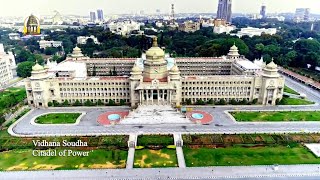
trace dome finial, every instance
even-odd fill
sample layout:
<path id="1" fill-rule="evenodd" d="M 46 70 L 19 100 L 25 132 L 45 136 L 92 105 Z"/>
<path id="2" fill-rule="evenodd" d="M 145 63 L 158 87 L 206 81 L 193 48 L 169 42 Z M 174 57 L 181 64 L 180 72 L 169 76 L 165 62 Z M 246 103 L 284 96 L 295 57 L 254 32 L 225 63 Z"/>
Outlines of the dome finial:
<path id="1" fill-rule="evenodd" d="M 151 46 L 155 47 L 158 47 L 157 39 L 156 35 L 154 38 L 153 36 L 153 45 Z"/>

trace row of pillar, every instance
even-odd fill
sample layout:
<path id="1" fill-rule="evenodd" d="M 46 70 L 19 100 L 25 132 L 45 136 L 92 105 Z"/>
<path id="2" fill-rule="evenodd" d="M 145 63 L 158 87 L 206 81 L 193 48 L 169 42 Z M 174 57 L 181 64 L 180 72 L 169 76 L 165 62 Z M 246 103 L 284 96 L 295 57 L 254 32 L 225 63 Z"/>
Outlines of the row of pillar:
<path id="1" fill-rule="evenodd" d="M 167 101 L 171 103 L 172 99 L 172 91 L 170 90 L 156 90 L 157 92 L 157 101 L 159 104 L 159 101 Z M 153 100 L 154 93 L 153 95 L 154 91 L 155 90 L 141 90 L 139 91 L 140 103 L 142 103 L 144 101 L 149 101 L 151 100 L 153 104 L 154 98 Z M 145 100 L 145 96 L 146 94 L 146 98 Z M 166 98 L 165 96 L 166 94 Z M 149 92 L 150 91 L 152 92 Z"/>

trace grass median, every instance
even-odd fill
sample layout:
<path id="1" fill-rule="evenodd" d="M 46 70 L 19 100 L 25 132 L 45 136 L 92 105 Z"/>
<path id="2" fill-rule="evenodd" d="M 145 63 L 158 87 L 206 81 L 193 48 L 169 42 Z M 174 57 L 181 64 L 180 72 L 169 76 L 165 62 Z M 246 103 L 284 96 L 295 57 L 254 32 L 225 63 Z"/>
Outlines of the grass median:
<path id="1" fill-rule="evenodd" d="M 235 121 L 244 122 L 273 122 L 292 121 L 320 121 L 320 111 L 278 111 L 274 112 L 268 111 L 262 111 L 260 112 L 230 112 L 232 116 L 237 120 Z"/>
<path id="2" fill-rule="evenodd" d="M 51 113 L 53 114 L 49 114 L 43 115 L 41 116 L 36 118 L 35 122 L 39 124 L 74 124 L 79 116 L 82 114 L 80 113 Z"/>

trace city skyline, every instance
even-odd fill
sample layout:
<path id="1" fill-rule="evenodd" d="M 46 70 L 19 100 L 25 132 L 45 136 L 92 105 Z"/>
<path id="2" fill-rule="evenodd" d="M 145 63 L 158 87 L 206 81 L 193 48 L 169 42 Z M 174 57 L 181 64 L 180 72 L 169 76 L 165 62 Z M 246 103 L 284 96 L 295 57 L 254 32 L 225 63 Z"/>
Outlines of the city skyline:
<path id="1" fill-rule="evenodd" d="M 176 8 L 176 13 L 216 13 L 218 6 L 218 0 L 201 0 L 201 4 L 199 1 L 185 0 L 158 0 L 154 1 L 138 0 L 134 1 L 114 0 L 110 0 L 106 1 L 98 0 L 94 2 L 86 0 L 68 0 L 67 2 L 60 0 L 53 1 L 51 0 L 33 0 L 34 4 L 29 1 L 12 0 L 10 1 L 6 1 L 0 8 L 0 16 L 26 16 L 32 13 L 40 15 L 48 15 L 53 14 L 54 9 L 58 11 L 62 14 L 69 15 L 71 14 L 89 16 L 89 11 L 95 11 L 98 9 L 102 9 L 106 15 L 113 14 L 136 13 L 142 10 L 146 13 L 155 13 L 157 9 L 161 9 L 161 13 L 170 13 L 170 4 L 174 3 Z M 294 13 L 296 8 L 304 8 L 308 7 L 311 8 L 311 13 L 320 14 L 320 10 L 312 7 L 320 7 L 320 2 L 315 0 L 306 0 L 302 2 L 301 0 L 285 0 L 281 1 L 273 0 L 254 0 L 256 1 L 248 0 L 233 0 L 232 11 L 234 13 L 259 13 L 262 4 L 267 5 L 267 13 L 280 13 L 289 12 Z M 14 7 L 14 11 L 7 7 Z M 65 6 L 61 6 L 62 3 Z"/>

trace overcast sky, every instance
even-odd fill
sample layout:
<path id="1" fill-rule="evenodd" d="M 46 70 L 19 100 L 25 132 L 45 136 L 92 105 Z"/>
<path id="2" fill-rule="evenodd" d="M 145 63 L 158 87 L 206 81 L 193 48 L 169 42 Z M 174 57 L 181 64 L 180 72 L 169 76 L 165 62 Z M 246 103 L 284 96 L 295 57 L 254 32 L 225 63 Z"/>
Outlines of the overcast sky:
<path id="1" fill-rule="evenodd" d="M 63 14 L 88 15 L 90 10 L 103 9 L 105 14 L 135 13 L 143 10 L 147 13 L 155 12 L 156 9 L 160 9 L 162 13 L 167 13 L 170 9 L 170 4 L 174 3 L 176 7 L 176 13 L 197 12 L 216 12 L 218 0 L 0 0 L 0 16 L 10 16 L 15 15 L 22 16 L 26 16 L 32 13 L 40 15 L 48 14 L 47 15 L 53 14 L 53 11 L 56 10 Z M 320 14 L 320 0 L 233 0 L 233 12 L 250 13 L 258 13 L 263 2 L 267 7 L 267 12 L 294 12 L 296 7 L 310 7 L 312 13 Z"/>

